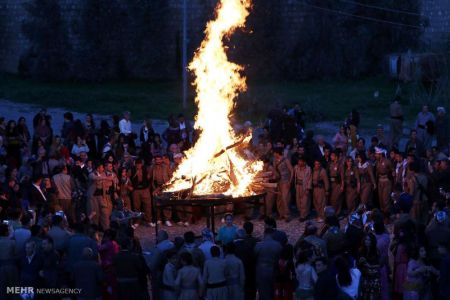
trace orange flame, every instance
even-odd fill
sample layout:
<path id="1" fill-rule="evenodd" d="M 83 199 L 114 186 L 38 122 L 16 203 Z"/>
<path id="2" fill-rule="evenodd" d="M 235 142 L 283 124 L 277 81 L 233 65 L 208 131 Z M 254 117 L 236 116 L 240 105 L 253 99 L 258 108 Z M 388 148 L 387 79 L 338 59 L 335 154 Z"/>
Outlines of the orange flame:
<path id="1" fill-rule="evenodd" d="M 188 68 L 197 76 L 194 83 L 197 92 L 196 101 L 198 108 L 198 113 L 196 117 L 195 128 L 201 130 L 200 136 L 194 147 L 186 152 L 186 157 L 181 163 L 166 187 L 166 191 L 177 191 L 191 189 L 194 195 L 199 195 L 219 193 L 235 196 L 241 196 L 253 194 L 250 186 L 256 175 L 262 168 L 262 162 L 258 161 L 247 160 L 235 147 L 229 147 L 239 142 L 247 145 L 251 136 L 245 137 L 243 141 L 235 133 L 230 123 L 229 117 L 234 105 L 234 100 L 238 93 L 246 90 L 245 77 L 241 76 L 242 67 L 232 62 L 228 61 L 223 40 L 235 31 L 239 27 L 244 26 L 251 0 L 221 0 L 216 9 L 217 14 L 216 19 L 208 23 L 205 31 L 206 35 Z"/>

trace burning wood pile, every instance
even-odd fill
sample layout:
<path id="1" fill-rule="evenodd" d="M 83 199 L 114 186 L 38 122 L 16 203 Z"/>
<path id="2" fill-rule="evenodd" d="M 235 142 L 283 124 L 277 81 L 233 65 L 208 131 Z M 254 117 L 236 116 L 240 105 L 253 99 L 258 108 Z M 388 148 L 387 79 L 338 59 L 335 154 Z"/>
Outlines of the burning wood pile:
<path id="1" fill-rule="evenodd" d="M 216 9 L 216 18 L 208 23 L 205 32 L 206 36 L 189 66 L 189 70 L 194 73 L 197 96 L 195 100 L 198 107 L 195 126 L 201 133 L 194 147 L 187 151 L 184 159 L 165 188 L 164 192 L 184 194 L 188 197 L 200 197 L 206 195 L 218 195 L 235 197 L 250 196 L 261 192 L 265 183 L 265 174 L 261 172 L 263 168 L 263 163 L 255 159 L 248 151 L 248 145 L 251 139 L 251 133 L 245 136 L 237 136 L 233 130 L 229 118 L 234 107 L 234 101 L 238 93 L 246 90 L 245 78 L 241 74 L 243 67 L 228 61 L 223 40 L 231 35 L 238 28 L 244 26 L 250 6 L 250 0 L 221 0 Z"/>

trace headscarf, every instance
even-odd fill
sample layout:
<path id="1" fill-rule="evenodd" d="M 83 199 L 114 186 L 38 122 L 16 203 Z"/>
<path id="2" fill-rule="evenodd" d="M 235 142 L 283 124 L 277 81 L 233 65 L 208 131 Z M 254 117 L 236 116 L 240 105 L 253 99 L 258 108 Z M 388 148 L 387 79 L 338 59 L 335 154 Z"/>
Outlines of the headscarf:
<path id="1" fill-rule="evenodd" d="M 202 237 L 204 241 L 209 241 L 214 242 L 214 236 L 210 229 L 208 228 L 204 228 L 202 231 Z"/>

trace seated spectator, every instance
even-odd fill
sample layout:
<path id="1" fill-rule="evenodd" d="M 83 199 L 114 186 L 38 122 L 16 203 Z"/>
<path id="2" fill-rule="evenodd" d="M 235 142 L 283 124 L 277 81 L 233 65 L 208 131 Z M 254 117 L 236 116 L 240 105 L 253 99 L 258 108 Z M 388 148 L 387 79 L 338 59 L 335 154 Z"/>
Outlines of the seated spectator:
<path id="1" fill-rule="evenodd" d="M 82 137 L 78 136 L 77 135 L 77 140 L 75 144 L 73 146 L 71 152 L 72 155 L 76 156 L 80 156 L 80 153 L 83 152 L 89 153 L 89 149 L 90 150 L 86 142 Z"/>

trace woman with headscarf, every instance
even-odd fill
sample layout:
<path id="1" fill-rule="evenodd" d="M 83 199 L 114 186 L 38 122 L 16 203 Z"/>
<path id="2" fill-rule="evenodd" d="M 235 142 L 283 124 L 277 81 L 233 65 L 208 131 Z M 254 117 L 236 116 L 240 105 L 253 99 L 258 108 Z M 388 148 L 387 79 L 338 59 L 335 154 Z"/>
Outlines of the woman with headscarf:
<path id="1" fill-rule="evenodd" d="M 380 299 L 381 290 L 380 275 L 380 263 L 379 254 L 377 248 L 377 242 L 376 237 L 371 233 L 367 233 L 364 238 L 362 245 L 359 252 L 358 265 L 362 273 L 361 290 L 361 299 L 366 300 L 375 300 Z"/>
<path id="2" fill-rule="evenodd" d="M 204 228 L 201 233 L 202 233 L 202 237 L 203 241 L 201 243 L 198 247 L 203 253 L 204 255 L 205 261 L 211 258 L 212 258 L 211 253 L 211 248 L 216 245 L 214 242 L 214 235 L 209 228 Z"/>

